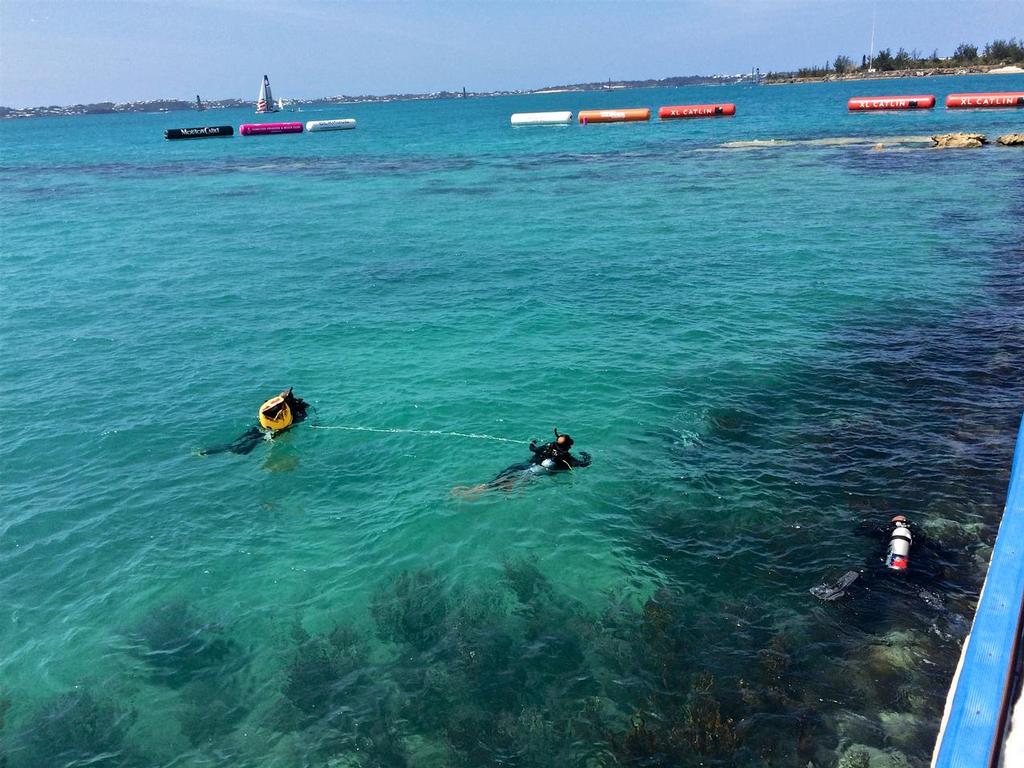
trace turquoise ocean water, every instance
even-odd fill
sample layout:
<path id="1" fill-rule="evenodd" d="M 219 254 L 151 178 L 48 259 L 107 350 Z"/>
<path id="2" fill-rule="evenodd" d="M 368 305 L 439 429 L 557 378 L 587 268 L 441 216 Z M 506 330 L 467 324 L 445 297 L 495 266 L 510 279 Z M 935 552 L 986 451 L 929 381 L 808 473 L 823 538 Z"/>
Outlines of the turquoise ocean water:
<path id="1" fill-rule="evenodd" d="M 254 121 L 242 110 L 30 120 L 0 123 L 2 414 L 0 513 L 0 765 L 33 766 L 830 766 L 862 749 L 879 765 L 925 765 L 998 522 L 1024 390 L 1024 151 L 1005 148 L 939 152 L 891 139 L 965 129 L 996 135 L 1024 128 L 1022 111 L 847 114 L 853 95 L 1024 89 L 1024 76 L 796 86 L 693 88 L 302 108 L 284 119 L 358 118 L 355 132 L 166 143 L 163 128 Z M 511 129 L 511 112 L 736 101 L 734 119 Z M 547 438 L 555 425 L 594 457 L 592 467 L 468 499 L 451 494 L 527 457 L 526 440 Z M 246 455 L 198 453 L 248 429 L 261 402 L 289 385 L 316 407 L 307 422 Z M 905 513 L 918 533 L 907 578 L 882 573 L 886 521 Z M 852 568 L 864 574 L 842 601 L 820 603 L 807 590 Z"/>

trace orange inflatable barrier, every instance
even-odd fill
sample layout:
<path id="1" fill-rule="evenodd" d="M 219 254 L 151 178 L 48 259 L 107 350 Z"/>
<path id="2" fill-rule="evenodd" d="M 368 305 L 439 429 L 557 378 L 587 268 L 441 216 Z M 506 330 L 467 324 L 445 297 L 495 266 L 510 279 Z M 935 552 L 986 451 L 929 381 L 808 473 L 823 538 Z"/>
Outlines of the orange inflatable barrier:
<path id="1" fill-rule="evenodd" d="M 664 106 L 659 109 L 657 116 L 661 119 L 690 118 L 729 116 L 735 115 L 736 109 L 734 103 L 684 105 L 676 106 Z"/>
<path id="2" fill-rule="evenodd" d="M 975 93 L 951 94 L 947 96 L 945 104 L 947 109 L 971 108 L 991 108 L 1024 107 L 1024 92 L 993 92 L 989 93 Z"/>
<path id="3" fill-rule="evenodd" d="M 641 121 L 646 121 L 650 119 L 650 109 L 646 108 L 628 109 L 583 110 L 578 113 L 579 124 Z"/>
<path id="4" fill-rule="evenodd" d="M 932 109 L 935 105 L 935 95 L 912 95 L 910 96 L 856 97 L 848 100 L 848 110 L 853 111 L 894 110 Z"/>

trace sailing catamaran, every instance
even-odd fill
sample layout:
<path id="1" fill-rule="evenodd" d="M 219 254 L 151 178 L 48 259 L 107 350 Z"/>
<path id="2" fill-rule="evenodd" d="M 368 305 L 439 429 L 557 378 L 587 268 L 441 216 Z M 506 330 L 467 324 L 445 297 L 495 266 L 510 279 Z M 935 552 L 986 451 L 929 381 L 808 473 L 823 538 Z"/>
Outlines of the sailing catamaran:
<path id="1" fill-rule="evenodd" d="M 279 111 L 279 106 L 273 100 L 268 77 L 265 73 L 260 90 L 256 110 L 257 114 L 271 113 Z"/>
<path id="2" fill-rule="evenodd" d="M 205 111 L 206 108 L 201 101 L 200 97 L 197 93 L 196 98 L 196 102 L 195 109 L 198 111 Z"/>

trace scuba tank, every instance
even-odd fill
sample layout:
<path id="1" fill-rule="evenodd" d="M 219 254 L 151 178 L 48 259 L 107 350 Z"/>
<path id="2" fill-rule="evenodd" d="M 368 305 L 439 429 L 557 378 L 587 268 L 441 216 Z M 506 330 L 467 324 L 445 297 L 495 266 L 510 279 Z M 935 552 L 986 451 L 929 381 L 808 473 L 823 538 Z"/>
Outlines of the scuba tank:
<path id="1" fill-rule="evenodd" d="M 908 558 L 912 539 L 909 524 L 904 516 L 898 515 L 890 519 L 893 526 L 890 536 L 886 561 L 886 567 L 891 570 L 904 571 L 908 568 Z"/>

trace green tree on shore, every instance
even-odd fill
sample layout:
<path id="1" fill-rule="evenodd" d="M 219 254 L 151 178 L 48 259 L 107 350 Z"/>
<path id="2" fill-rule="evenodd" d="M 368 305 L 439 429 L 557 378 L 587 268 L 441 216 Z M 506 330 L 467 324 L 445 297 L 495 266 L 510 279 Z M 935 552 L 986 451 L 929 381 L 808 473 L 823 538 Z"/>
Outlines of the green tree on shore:
<path id="1" fill-rule="evenodd" d="M 838 55 L 834 61 L 833 67 L 836 73 L 844 74 L 853 70 L 853 63 L 850 57 L 843 55 Z"/>
<path id="2" fill-rule="evenodd" d="M 978 60 L 978 47 L 967 43 L 961 43 L 953 53 L 953 60 L 960 62 L 966 62 L 970 63 Z"/>
<path id="3" fill-rule="evenodd" d="M 1024 43 L 1017 41 L 1014 37 L 1009 40 L 996 40 L 986 45 L 984 49 L 983 57 L 986 62 L 993 63 L 1011 63 L 1024 61 Z"/>

